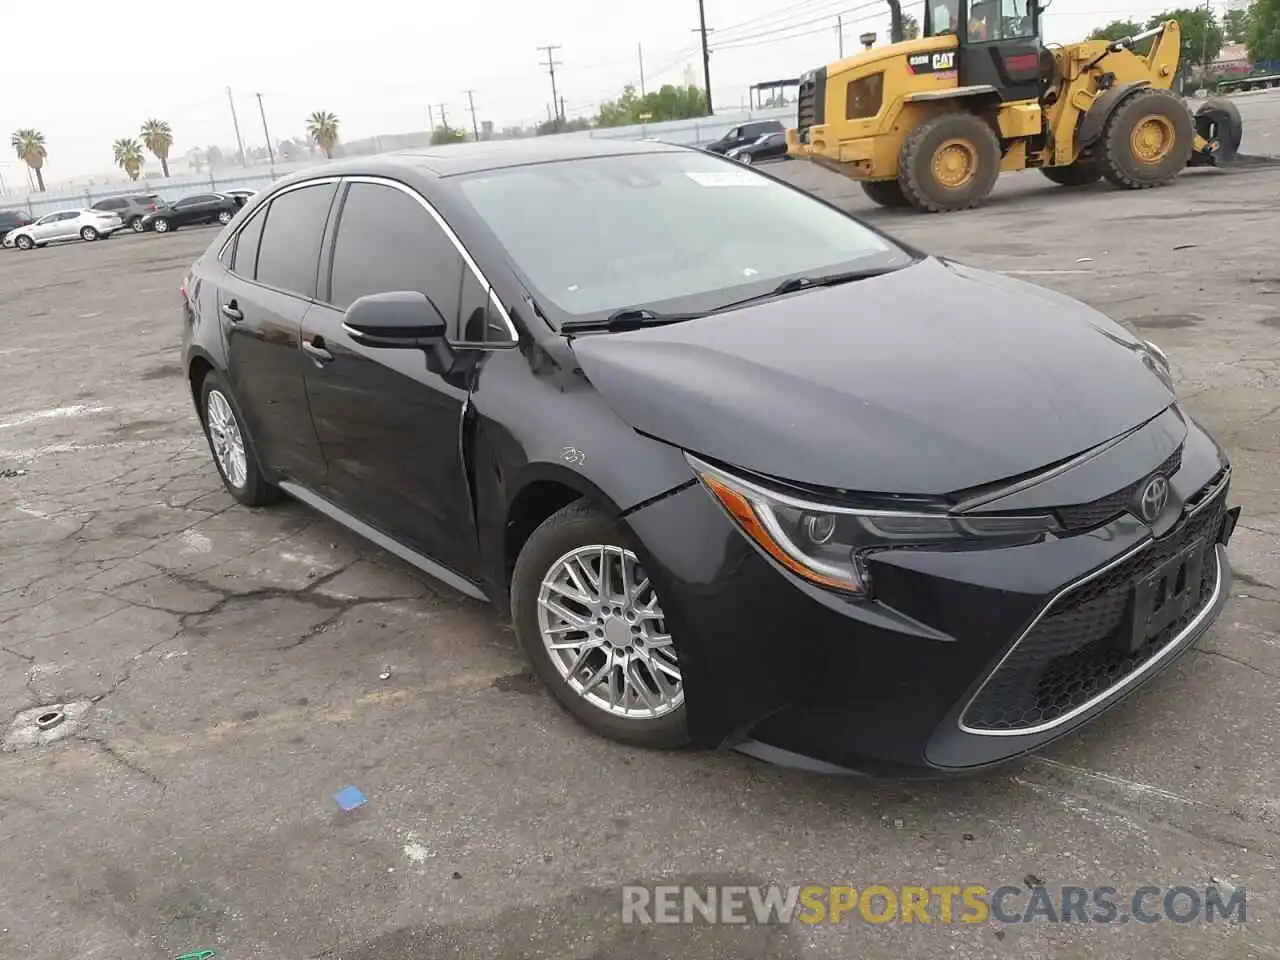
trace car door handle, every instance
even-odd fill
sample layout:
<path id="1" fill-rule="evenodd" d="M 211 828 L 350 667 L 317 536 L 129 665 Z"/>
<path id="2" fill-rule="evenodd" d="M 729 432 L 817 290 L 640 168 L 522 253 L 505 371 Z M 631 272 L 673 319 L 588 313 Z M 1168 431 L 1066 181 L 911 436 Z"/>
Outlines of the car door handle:
<path id="1" fill-rule="evenodd" d="M 234 323 L 243 320 L 243 314 L 234 301 L 220 305 L 221 312 Z"/>
<path id="2" fill-rule="evenodd" d="M 303 340 L 302 344 L 302 348 L 308 355 L 319 367 L 332 362 L 335 356 L 324 347 L 324 342 L 322 338 L 317 337 L 310 341 Z"/>

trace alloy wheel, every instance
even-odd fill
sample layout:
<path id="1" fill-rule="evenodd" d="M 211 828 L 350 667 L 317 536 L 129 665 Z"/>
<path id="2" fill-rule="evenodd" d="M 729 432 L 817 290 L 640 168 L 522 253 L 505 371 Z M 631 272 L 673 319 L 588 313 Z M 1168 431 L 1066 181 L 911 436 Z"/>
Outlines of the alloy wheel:
<path id="1" fill-rule="evenodd" d="M 133 231 L 139 233 L 144 232 L 145 226 L 141 218 L 136 216 L 131 222 L 130 225 Z"/>
<path id="2" fill-rule="evenodd" d="M 542 580 L 538 597 L 538 624 L 541 637 L 553 664 L 574 693 L 593 706 L 615 717 L 640 720 L 658 718 L 679 709 L 685 698 L 676 652 L 657 594 L 633 551 L 612 545 L 594 544 L 578 547 L 557 559 Z"/>
<path id="3" fill-rule="evenodd" d="M 217 389 L 209 391 L 207 402 L 206 423 L 215 457 L 228 483 L 237 490 L 243 489 L 248 478 L 247 457 L 243 436 L 229 400 Z"/>
<path id="4" fill-rule="evenodd" d="M 98 239 L 98 233 L 93 227 L 84 227 L 81 231 L 80 235 L 83 240 L 87 242 L 90 242 Z"/>
<path id="5" fill-rule="evenodd" d="M 232 216 L 230 212 L 224 210 L 219 213 L 217 218 L 219 223 L 224 225 L 230 222 Z"/>
<path id="6" fill-rule="evenodd" d="M 163 233 L 168 231 L 169 225 L 167 221 L 163 219 L 157 219 L 154 224 L 154 230 L 158 233 Z"/>

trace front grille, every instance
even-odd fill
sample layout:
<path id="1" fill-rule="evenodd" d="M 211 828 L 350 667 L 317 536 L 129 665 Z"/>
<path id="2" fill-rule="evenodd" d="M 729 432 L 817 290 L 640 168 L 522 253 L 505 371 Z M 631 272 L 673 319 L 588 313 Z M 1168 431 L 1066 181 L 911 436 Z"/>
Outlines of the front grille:
<path id="1" fill-rule="evenodd" d="M 1157 470 L 1114 493 L 1086 504 L 1058 508 L 1056 512 L 1064 528 L 1070 531 L 1082 531 L 1101 526 L 1125 512 L 1136 497 L 1139 489 L 1156 472 L 1170 478 L 1181 468 L 1182 450 L 1180 446 Z"/>
<path id="2" fill-rule="evenodd" d="M 825 122 L 825 102 L 826 70 L 824 66 L 804 75 L 801 79 L 798 94 L 797 121 L 797 136 L 801 143 L 809 143 L 808 131 L 811 126 L 820 125 Z"/>
<path id="3" fill-rule="evenodd" d="M 1185 587 L 1194 591 L 1189 605 L 1182 615 L 1131 653 L 1113 644 L 1131 614 L 1133 586 L 1198 539 L 1217 540 L 1225 514 L 1226 490 L 1225 485 L 1209 504 L 1164 539 L 1153 542 L 1133 556 L 1057 598 L 991 674 L 963 715 L 962 725 L 977 732 L 1011 732 L 1048 725 L 1109 690 L 1158 654 L 1211 601 L 1218 573 L 1216 550 L 1207 549 L 1199 583 Z"/>

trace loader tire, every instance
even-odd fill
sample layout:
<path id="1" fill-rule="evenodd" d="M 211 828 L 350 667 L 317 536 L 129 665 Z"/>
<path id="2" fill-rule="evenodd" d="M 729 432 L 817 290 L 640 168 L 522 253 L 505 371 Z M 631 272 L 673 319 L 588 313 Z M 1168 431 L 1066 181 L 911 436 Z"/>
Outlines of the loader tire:
<path id="1" fill-rule="evenodd" d="M 884 181 L 862 181 L 862 188 L 869 199 L 882 207 L 903 207 L 909 205 L 910 201 L 906 197 L 900 184 L 897 180 L 886 180 Z"/>
<path id="2" fill-rule="evenodd" d="M 1145 189 L 1169 183 L 1188 164 L 1194 147 L 1194 126 L 1190 113 L 1176 96 L 1165 90 L 1143 88 L 1130 95 L 1117 107 L 1105 124 L 1097 152 L 1103 176 L 1114 186 L 1127 189 Z"/>
<path id="3" fill-rule="evenodd" d="M 1098 181 L 1103 175 L 1100 165 L 1095 162 L 1079 160 L 1071 164 L 1063 166 L 1040 167 L 1040 172 L 1049 180 L 1057 185 L 1069 187 L 1078 187 L 1090 185 Z"/>
<path id="4" fill-rule="evenodd" d="M 937 116 L 922 123 L 908 134 L 900 151 L 898 180 L 906 199 L 923 212 L 947 212 L 975 207 L 990 194 L 999 175 L 1001 159 L 1000 143 L 993 129 L 980 117 L 965 111 Z"/>

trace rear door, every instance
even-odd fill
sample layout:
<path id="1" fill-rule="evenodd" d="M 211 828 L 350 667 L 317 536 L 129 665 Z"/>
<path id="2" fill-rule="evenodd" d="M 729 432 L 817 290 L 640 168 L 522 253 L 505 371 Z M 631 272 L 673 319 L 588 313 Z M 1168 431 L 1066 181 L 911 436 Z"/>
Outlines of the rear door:
<path id="1" fill-rule="evenodd" d="M 270 468 L 315 489 L 324 483 L 325 464 L 307 406 L 300 348 L 300 324 L 314 300 L 320 248 L 337 182 L 332 179 L 308 182 L 282 191 L 245 223 L 228 250 L 217 300 L 227 348 L 230 384 L 248 426 Z"/>
<path id="2" fill-rule="evenodd" d="M 381 292 L 414 291 L 425 293 L 450 324 L 451 339 L 456 339 L 458 316 L 487 310 L 489 295 L 466 265 L 458 246 L 418 193 L 392 181 L 353 178 L 340 205 L 327 279 L 322 268 L 321 301 L 304 319 L 305 374 L 313 419 L 328 465 L 328 491 L 345 509 L 457 572 L 468 576 L 476 570 L 477 547 L 461 446 L 461 426 L 468 395 L 467 378 L 459 370 L 445 377 L 428 369 L 423 351 L 369 348 L 355 343 L 343 330 L 344 311 L 359 297 Z"/>

